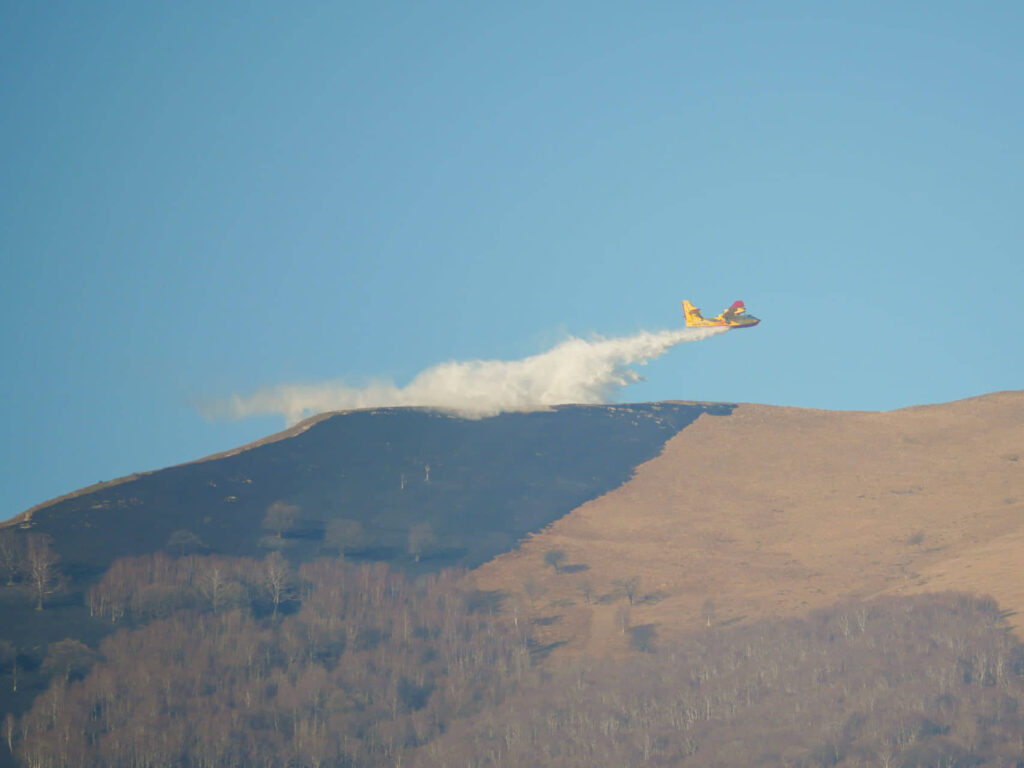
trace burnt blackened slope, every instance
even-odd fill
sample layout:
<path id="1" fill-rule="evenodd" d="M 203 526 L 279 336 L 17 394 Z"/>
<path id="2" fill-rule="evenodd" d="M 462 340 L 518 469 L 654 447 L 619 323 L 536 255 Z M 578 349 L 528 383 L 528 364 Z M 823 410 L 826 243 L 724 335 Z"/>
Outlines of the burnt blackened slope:
<path id="1" fill-rule="evenodd" d="M 123 484 L 62 501 L 33 513 L 31 529 L 51 534 L 67 568 L 86 574 L 105 568 L 114 558 L 160 550 L 256 555 L 278 547 L 295 559 L 305 559 L 342 544 L 350 556 L 384 560 L 412 570 L 431 570 L 454 565 L 473 567 L 512 547 L 517 540 L 628 480 L 637 465 L 658 455 L 666 441 L 702 414 L 727 415 L 732 405 L 659 403 L 611 406 L 563 406 L 542 412 L 505 414 L 473 421 L 423 409 L 379 409 L 344 413 L 322 421 L 301 434 L 227 457 L 155 471 Z M 278 536 L 262 527 L 266 510 L 276 502 L 298 508 L 296 520 Z M 346 542 L 325 534 L 338 519 L 358 522 Z"/>

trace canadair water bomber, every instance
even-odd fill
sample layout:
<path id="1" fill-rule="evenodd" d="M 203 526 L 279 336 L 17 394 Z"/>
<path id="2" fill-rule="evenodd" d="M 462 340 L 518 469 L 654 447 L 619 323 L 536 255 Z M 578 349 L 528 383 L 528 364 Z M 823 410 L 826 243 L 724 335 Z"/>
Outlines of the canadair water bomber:
<path id="1" fill-rule="evenodd" d="M 682 300 L 685 317 L 686 327 L 711 327 L 744 328 L 756 326 L 760 321 L 757 317 L 747 314 L 743 301 L 739 300 L 735 301 L 730 307 L 714 318 L 703 318 L 700 309 L 696 307 L 687 300 Z"/>

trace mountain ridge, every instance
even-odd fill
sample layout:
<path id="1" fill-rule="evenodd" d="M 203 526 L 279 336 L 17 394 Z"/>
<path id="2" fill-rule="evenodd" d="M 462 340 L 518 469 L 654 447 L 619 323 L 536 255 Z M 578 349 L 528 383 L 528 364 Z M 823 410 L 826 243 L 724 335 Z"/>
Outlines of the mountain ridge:
<path id="1" fill-rule="evenodd" d="M 160 550 L 172 538 L 194 542 L 194 551 L 253 556 L 282 546 L 302 561 L 318 554 L 332 519 L 356 520 L 367 535 L 348 548 L 372 558 L 401 562 L 412 525 L 429 523 L 437 540 L 429 565 L 477 565 L 588 498 L 628 480 L 636 464 L 658 454 L 665 440 L 704 413 L 727 414 L 730 404 L 674 404 L 561 406 L 546 410 L 504 414 L 484 419 L 464 419 L 445 412 L 415 408 L 379 408 L 320 415 L 262 440 L 205 458 L 87 488 L 42 505 L 15 520 L 19 528 L 50 534 L 67 564 L 97 569 L 118 557 Z M 264 516 L 277 503 L 295 511 L 297 519 L 268 541 Z"/>
<path id="2" fill-rule="evenodd" d="M 323 557 L 304 572 L 338 569 L 394 584 L 466 583 L 465 607 L 528 636 L 530 662 L 555 668 L 573 658 L 619 659 L 702 642 L 713 645 L 718 630 L 752 630 L 774 620 L 828 615 L 850 622 L 860 600 L 953 590 L 995 597 L 985 602 L 1001 629 L 1007 616 L 1019 635 L 1024 599 L 1024 391 L 1005 391 L 944 403 L 879 412 L 819 410 L 767 405 L 668 402 L 603 406 L 572 406 L 472 420 L 424 409 L 373 409 L 320 416 L 236 449 L 69 494 L 0 531 L 9 543 L 29 544 L 29 534 L 49 534 L 68 588 L 47 594 L 43 611 L 29 601 L 26 574 L 12 571 L 1 595 L 0 649 L 10 648 L 22 682 L 0 696 L 7 711 L 22 712 L 51 682 L 45 661 L 62 642 L 94 647 L 121 626 L 93 612 L 85 593 L 121 557 L 111 581 L 158 561 L 181 569 L 273 568 L 281 552 L 293 568 Z M 469 573 L 409 580 L 374 561 L 416 577 L 454 566 Z M 249 607 L 257 621 L 272 622 L 258 600 Z M 299 597 L 281 613 L 304 610 Z M 228 556 L 173 559 L 182 554 Z"/>
<path id="3" fill-rule="evenodd" d="M 0 522 L 0 527 L 30 522 L 33 512 L 88 494 L 96 492 L 134 481 L 142 477 L 168 469 L 196 464 L 228 457 L 274 442 L 292 437 L 302 433 L 320 421 L 344 413 L 340 410 L 316 414 L 282 430 L 239 446 L 210 454 L 197 459 L 189 460 L 157 469 L 134 472 L 105 481 L 98 482 L 42 501 L 23 511 L 8 520 Z"/>
<path id="4" fill-rule="evenodd" d="M 476 571 L 481 588 L 511 590 L 524 605 L 532 602 L 522 585 L 530 578 L 545 595 L 542 609 L 552 613 L 546 640 L 578 654 L 625 653 L 629 642 L 615 620 L 623 584 L 634 578 L 640 581 L 631 621 L 672 636 L 710 624 L 730 624 L 775 615 L 798 615 L 840 599 L 954 589 L 991 594 L 1010 612 L 1024 610 L 1019 564 L 1024 557 L 1024 392 L 1008 391 L 941 404 L 878 412 L 841 412 L 739 404 L 727 419 L 711 423 L 701 419 L 669 440 L 659 456 L 640 466 L 630 482 L 580 507 Z M 544 567 L 544 554 L 551 551 L 565 552 L 566 562 L 586 565 L 586 576 L 567 576 Z M 583 589 L 606 598 L 587 601 Z M 561 611 L 548 606 L 570 602 L 573 606 Z"/>

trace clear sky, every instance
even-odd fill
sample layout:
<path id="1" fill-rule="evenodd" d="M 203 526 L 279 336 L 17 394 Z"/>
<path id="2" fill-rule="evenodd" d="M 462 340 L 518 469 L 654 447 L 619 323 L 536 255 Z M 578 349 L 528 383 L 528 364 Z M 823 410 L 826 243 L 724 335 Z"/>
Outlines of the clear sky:
<path id="1" fill-rule="evenodd" d="M 282 384 L 386 379 L 401 387 L 420 372 L 444 361 L 513 360 L 541 353 L 567 337 L 613 337 L 682 326 L 682 297 L 714 313 L 739 297 L 763 321 L 759 327 L 677 347 L 640 370 L 646 379 L 619 392 L 618 400 L 697 399 L 836 409 L 890 409 L 1024 387 L 1019 294 L 1024 285 L 1024 3 L 919 2 L 414 3 L 0 2 L 0 321 L 0 518 L 95 481 L 185 461 L 255 439 L 283 427 L 280 416 L 208 421 L 196 406 Z"/>

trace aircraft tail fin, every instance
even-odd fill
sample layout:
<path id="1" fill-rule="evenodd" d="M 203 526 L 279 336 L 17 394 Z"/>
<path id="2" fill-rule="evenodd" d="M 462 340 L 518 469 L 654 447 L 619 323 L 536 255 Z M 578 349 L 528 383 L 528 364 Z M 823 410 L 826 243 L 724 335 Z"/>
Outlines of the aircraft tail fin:
<path id="1" fill-rule="evenodd" d="M 707 323 L 703 317 L 700 310 L 687 300 L 683 300 L 682 304 L 684 311 L 686 326 L 699 326 Z"/>

